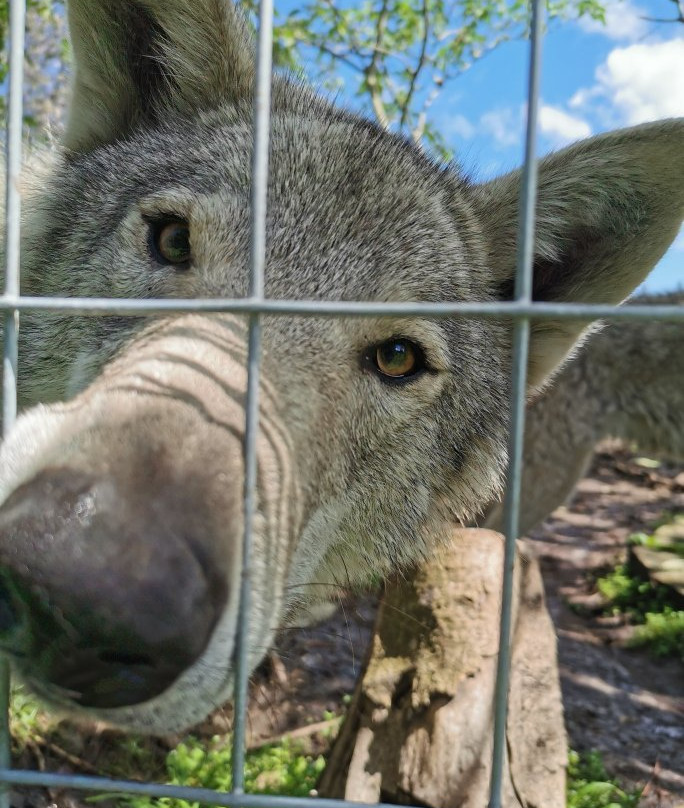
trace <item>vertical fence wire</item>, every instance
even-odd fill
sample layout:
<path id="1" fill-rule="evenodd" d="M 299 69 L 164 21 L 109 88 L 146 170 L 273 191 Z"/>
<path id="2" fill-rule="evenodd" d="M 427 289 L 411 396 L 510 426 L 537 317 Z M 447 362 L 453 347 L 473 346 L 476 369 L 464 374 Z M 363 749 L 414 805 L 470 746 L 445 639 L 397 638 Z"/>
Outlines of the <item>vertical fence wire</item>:
<path id="1" fill-rule="evenodd" d="M 509 441 L 509 460 L 503 517 L 505 537 L 504 563 L 501 602 L 501 618 L 494 702 L 494 729 L 489 808 L 501 808 L 504 766 L 506 755 L 506 729 L 511 653 L 511 635 L 516 547 L 519 530 L 519 516 L 522 475 L 527 373 L 530 333 L 530 321 L 527 316 L 515 320 L 513 332 L 512 355 L 512 386 Z M 515 286 L 515 301 L 530 304 L 532 299 L 533 257 L 537 187 L 537 169 L 536 142 L 543 17 L 541 0 L 532 0 L 530 30 L 530 47 L 524 165 L 521 178 Z"/>
<path id="2" fill-rule="evenodd" d="M 9 84 L 7 112 L 5 202 L 6 217 L 5 244 L 5 294 L 9 297 L 18 297 L 20 288 L 20 231 L 21 199 L 19 186 L 22 156 L 23 105 L 22 100 L 25 13 L 25 0 L 10 0 Z M 7 434 L 14 424 L 17 408 L 18 312 L 14 309 L 8 309 L 5 315 L 4 330 L 3 392 L 3 434 Z"/>
<path id="3" fill-rule="evenodd" d="M 26 7 L 25 0 L 10 0 L 9 13 L 9 78 L 7 116 L 6 148 L 5 207 L 5 296 L 17 298 L 20 290 L 20 218 L 21 214 L 20 177 L 22 156 L 23 100 L 23 69 Z M 19 312 L 15 309 L 7 309 L 4 316 L 3 395 L 3 437 L 14 426 L 17 410 L 17 385 Z M 9 728 L 9 696 L 10 682 L 9 663 L 5 657 L 0 657 L 0 767 L 7 770 L 11 764 L 11 744 Z M 9 808 L 9 793 L 7 787 L 1 787 L 0 792 L 0 808 Z"/>
<path id="4" fill-rule="evenodd" d="M 244 448 L 245 477 L 244 482 L 244 529 L 239 616 L 236 650 L 234 722 L 232 765 L 233 791 L 238 794 L 244 793 L 245 742 L 249 669 L 248 649 L 251 584 L 252 535 L 257 482 L 257 442 L 259 423 L 259 395 L 261 336 L 261 316 L 253 312 L 249 317 L 248 362 Z M 266 250 L 266 226 L 273 34 L 273 0 L 261 0 L 259 7 L 256 83 L 254 106 L 251 193 L 250 274 L 250 298 L 257 304 L 264 299 L 264 270 Z"/>

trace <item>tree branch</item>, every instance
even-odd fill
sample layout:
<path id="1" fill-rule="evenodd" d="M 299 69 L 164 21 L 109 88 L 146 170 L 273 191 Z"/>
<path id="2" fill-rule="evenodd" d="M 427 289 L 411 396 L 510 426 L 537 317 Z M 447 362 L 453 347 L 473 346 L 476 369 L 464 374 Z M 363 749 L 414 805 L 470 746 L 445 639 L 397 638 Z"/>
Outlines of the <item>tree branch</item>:
<path id="1" fill-rule="evenodd" d="M 676 11 L 676 16 L 672 18 L 666 18 L 643 16 L 640 18 L 648 22 L 661 23 L 684 23 L 684 0 L 670 0 L 675 7 Z"/>
<path id="2" fill-rule="evenodd" d="M 389 119 L 381 95 L 378 79 L 378 65 L 380 57 L 380 47 L 386 27 L 389 13 L 388 10 L 388 0 L 383 0 L 382 6 L 379 14 L 376 29 L 376 40 L 371 60 L 365 72 L 370 93 L 373 109 L 379 122 L 384 128 L 388 128 L 389 124 Z"/>
<path id="3" fill-rule="evenodd" d="M 438 87 L 434 87 L 428 95 L 424 103 L 421 111 L 418 115 L 417 122 L 411 133 L 412 138 L 417 145 L 421 145 L 427 123 L 427 112 L 430 107 L 439 94 L 441 87 L 441 83 Z"/>
<path id="4" fill-rule="evenodd" d="M 339 22 L 345 22 L 344 17 L 335 3 L 334 0 L 323 0 L 324 4 L 328 7 Z M 360 55 L 363 49 L 351 29 L 349 32 L 349 38 L 351 45 L 351 50 L 355 51 Z"/>
<path id="5" fill-rule="evenodd" d="M 334 59 L 338 60 L 354 70 L 361 73 L 365 72 L 363 65 L 355 63 L 351 57 L 352 51 L 342 52 L 331 47 L 320 41 L 313 41 L 304 36 L 297 33 L 293 33 L 294 39 L 332 57 Z"/>
<path id="6" fill-rule="evenodd" d="M 418 62 L 415 69 L 412 73 L 408 90 L 402 108 L 400 123 L 400 128 L 404 127 L 407 121 L 416 87 L 418 77 L 427 61 L 427 47 L 430 31 L 430 25 L 428 4 L 429 0 L 422 0 L 423 35 L 421 45 Z M 424 122 L 420 128 L 421 133 L 417 141 L 412 131 L 415 143 L 419 145 L 424 129 Z"/>

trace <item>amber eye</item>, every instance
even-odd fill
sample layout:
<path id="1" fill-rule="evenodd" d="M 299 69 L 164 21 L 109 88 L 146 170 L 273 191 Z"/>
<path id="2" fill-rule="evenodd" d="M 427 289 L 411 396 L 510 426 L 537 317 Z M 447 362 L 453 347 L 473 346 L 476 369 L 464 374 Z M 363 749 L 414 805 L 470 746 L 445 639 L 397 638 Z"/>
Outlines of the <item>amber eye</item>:
<path id="1" fill-rule="evenodd" d="M 406 339 L 400 338 L 394 338 L 382 343 L 376 347 L 371 358 L 375 367 L 383 376 L 393 380 L 404 379 L 414 375 L 425 367 L 425 360 L 421 348 L 416 344 Z"/>
<path id="2" fill-rule="evenodd" d="M 191 258 L 190 236 L 189 225 L 181 220 L 167 220 L 151 223 L 150 227 L 151 245 L 155 258 L 159 263 L 175 265 L 181 267 L 188 264 Z"/>

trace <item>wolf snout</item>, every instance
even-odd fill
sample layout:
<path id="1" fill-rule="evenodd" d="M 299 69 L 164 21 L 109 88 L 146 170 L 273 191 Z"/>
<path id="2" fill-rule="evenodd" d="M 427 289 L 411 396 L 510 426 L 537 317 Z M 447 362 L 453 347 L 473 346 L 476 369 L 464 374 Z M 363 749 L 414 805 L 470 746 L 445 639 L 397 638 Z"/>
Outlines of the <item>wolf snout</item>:
<path id="1" fill-rule="evenodd" d="M 112 708 L 142 703 L 160 694 L 201 656 L 228 599 L 228 579 L 222 561 L 212 556 L 211 527 L 202 521 L 200 503 L 193 500 L 192 492 L 167 480 L 145 495 L 108 473 L 97 474 L 67 467 L 54 467 L 43 470 L 13 492 L 0 510 L 0 647 L 12 654 L 20 671 L 43 694 L 87 708 Z"/>

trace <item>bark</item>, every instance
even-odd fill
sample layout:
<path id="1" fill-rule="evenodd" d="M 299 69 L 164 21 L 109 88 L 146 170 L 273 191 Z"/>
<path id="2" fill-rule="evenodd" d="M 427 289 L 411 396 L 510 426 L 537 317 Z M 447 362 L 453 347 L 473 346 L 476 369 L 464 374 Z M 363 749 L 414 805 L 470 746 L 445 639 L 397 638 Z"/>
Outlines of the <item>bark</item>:
<path id="1" fill-rule="evenodd" d="M 453 808 L 484 808 L 488 803 L 503 556 L 503 541 L 501 535 L 485 530 L 456 530 L 443 554 L 419 567 L 413 579 L 392 583 L 383 599 L 365 672 L 359 683 L 319 788 L 320 796 Z M 554 631 L 546 608 L 538 565 L 519 544 L 516 568 L 506 761 L 502 805 L 506 808 L 563 808 L 565 804 L 565 772 L 567 749 L 562 711 Z"/>

